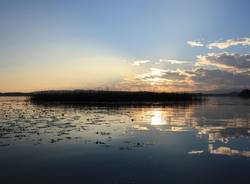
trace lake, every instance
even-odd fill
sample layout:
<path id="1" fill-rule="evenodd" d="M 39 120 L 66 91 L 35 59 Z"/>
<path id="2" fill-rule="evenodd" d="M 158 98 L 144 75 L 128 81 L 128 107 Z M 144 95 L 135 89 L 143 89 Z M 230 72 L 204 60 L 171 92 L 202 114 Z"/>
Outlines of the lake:
<path id="1" fill-rule="evenodd" d="M 207 101 L 198 104 L 143 107 L 99 107 L 47 105 L 47 106 L 32 104 L 27 97 L 0 97 L 0 183 L 90 183 L 127 184 L 140 183 L 144 184 L 151 183 L 170 184 L 181 183 L 238 183 L 242 184 L 250 182 L 250 100 L 233 97 L 208 97 Z"/>

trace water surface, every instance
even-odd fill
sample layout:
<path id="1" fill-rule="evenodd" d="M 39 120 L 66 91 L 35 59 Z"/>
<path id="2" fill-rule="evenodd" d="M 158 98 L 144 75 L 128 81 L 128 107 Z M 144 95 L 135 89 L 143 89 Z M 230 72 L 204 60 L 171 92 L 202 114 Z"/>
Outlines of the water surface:
<path id="1" fill-rule="evenodd" d="M 0 97 L 0 175 L 1 183 L 144 183 L 249 183 L 250 177 L 250 100 L 225 97 L 210 97 L 206 103 L 181 106 L 149 107 L 116 107 L 44 106 L 32 104 L 24 97 Z"/>

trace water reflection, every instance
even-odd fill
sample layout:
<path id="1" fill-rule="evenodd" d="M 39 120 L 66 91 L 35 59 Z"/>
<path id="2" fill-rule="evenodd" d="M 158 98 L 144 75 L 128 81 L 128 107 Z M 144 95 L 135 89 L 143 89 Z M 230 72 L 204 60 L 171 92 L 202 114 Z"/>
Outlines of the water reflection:
<path id="1" fill-rule="evenodd" d="M 186 106 L 146 107 L 136 108 L 129 108 L 79 107 L 39 106 L 30 103 L 24 98 L 0 98 L 0 146 L 4 147 L 19 144 L 27 144 L 32 143 L 33 145 L 57 143 L 58 142 L 69 143 L 79 142 L 82 144 L 93 144 L 110 146 L 114 145 L 119 141 L 119 148 L 123 150 L 131 149 L 131 147 L 142 147 L 146 145 L 161 144 L 161 140 L 153 140 L 152 137 L 157 137 L 160 131 L 166 135 L 173 134 L 181 139 L 185 132 L 190 137 L 195 134 L 197 143 L 201 140 L 206 140 L 207 150 L 198 147 L 194 151 L 190 142 L 188 154 L 195 155 L 199 155 L 206 152 L 215 155 L 238 156 L 249 157 L 250 116 L 249 101 L 242 101 L 237 98 L 212 98 L 205 104 Z M 235 139 L 241 141 L 236 145 L 240 148 L 235 148 L 231 144 Z M 219 147 L 216 145 L 220 143 Z"/>
<path id="2" fill-rule="evenodd" d="M 152 126 L 165 125 L 166 123 L 164 119 L 162 117 L 162 111 L 153 111 L 153 116 L 151 118 L 151 124 Z"/>
<path id="3" fill-rule="evenodd" d="M 240 150 L 229 148 L 231 147 L 222 146 L 218 148 L 214 148 L 213 144 L 209 144 L 208 151 L 210 152 L 208 153 L 221 155 L 232 156 L 239 156 L 250 157 L 250 151 L 244 150 Z"/>

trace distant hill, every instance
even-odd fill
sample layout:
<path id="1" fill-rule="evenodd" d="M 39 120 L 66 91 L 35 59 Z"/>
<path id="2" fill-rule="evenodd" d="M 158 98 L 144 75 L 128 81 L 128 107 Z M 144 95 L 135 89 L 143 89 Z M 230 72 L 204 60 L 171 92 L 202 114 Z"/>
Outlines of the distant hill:
<path id="1" fill-rule="evenodd" d="M 221 97 L 219 96 L 224 97 L 222 96 L 227 97 L 238 97 L 240 93 L 241 92 L 231 92 L 229 93 L 208 93 L 203 95 L 208 96 L 216 96 Z"/>
<path id="2" fill-rule="evenodd" d="M 206 91 L 200 90 L 202 91 L 197 91 L 195 92 L 200 92 L 204 94 L 225 94 L 238 93 L 238 94 L 244 89 L 240 88 L 230 88 L 226 89 L 218 89 Z"/>
<path id="3" fill-rule="evenodd" d="M 240 96 L 244 98 L 250 98 L 250 90 L 248 89 L 244 89 L 246 90 L 242 90 L 240 93 Z"/>

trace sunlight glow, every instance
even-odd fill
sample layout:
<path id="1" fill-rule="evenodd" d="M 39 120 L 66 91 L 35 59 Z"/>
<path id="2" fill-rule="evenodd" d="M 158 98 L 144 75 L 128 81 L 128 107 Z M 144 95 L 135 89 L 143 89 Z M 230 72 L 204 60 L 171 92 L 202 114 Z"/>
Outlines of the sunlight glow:
<path id="1" fill-rule="evenodd" d="M 166 123 L 164 119 L 162 117 L 162 112 L 160 111 L 154 111 L 153 117 L 151 119 L 151 125 L 156 126 L 161 125 L 165 125 Z"/>

